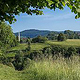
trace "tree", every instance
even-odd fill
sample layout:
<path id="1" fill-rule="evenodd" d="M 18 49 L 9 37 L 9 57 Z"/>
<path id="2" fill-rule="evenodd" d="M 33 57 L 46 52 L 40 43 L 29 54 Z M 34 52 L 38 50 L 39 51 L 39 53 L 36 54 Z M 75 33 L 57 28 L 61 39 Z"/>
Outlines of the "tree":
<path id="1" fill-rule="evenodd" d="M 33 44 L 34 43 L 43 43 L 48 39 L 46 37 L 38 36 L 32 39 Z"/>
<path id="2" fill-rule="evenodd" d="M 49 39 L 47 40 L 57 40 L 58 32 L 53 32 L 49 33 L 46 37 Z"/>
<path id="3" fill-rule="evenodd" d="M 31 14 L 36 13 L 36 15 L 40 14 L 39 15 L 43 14 L 42 9 L 44 9 L 46 7 L 50 9 L 54 9 L 55 11 L 56 8 L 61 9 L 65 9 L 63 8 L 67 5 L 71 10 L 73 12 L 78 15 L 75 16 L 75 18 L 79 18 L 80 16 L 80 1 L 78 0 L 0 0 L 0 22 L 4 20 L 10 22 L 8 23 L 13 23 L 11 22 L 16 21 L 15 16 L 16 15 L 20 15 L 18 14 L 22 12 L 23 13 L 27 13 L 29 15 L 33 15 Z"/>
<path id="4" fill-rule="evenodd" d="M 69 39 L 74 39 L 74 32 L 70 30 L 66 30 L 65 29 L 64 34 L 66 34 L 66 38 Z"/>
<path id="5" fill-rule="evenodd" d="M 31 49 L 31 41 L 29 37 L 28 38 L 27 40 L 28 46 L 27 50 L 30 51 Z"/>
<path id="6" fill-rule="evenodd" d="M 58 36 L 57 40 L 60 41 L 65 41 L 66 39 L 65 35 L 61 33 L 58 35 Z"/>
<path id="7" fill-rule="evenodd" d="M 17 41 L 15 35 L 14 35 L 10 26 L 3 22 L 0 24 L 0 43 L 2 43 L 2 46 L 5 47 L 11 47 L 17 45 Z"/>
<path id="8" fill-rule="evenodd" d="M 16 59 L 13 61 L 13 64 L 16 70 L 23 70 L 24 66 L 24 58 L 21 52 L 17 53 L 19 54 L 16 54 L 14 58 Z"/>

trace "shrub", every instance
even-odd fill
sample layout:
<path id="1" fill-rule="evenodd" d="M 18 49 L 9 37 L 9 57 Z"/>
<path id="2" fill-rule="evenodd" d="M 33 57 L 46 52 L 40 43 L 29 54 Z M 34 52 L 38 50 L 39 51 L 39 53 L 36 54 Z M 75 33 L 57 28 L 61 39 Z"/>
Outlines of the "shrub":
<path id="1" fill-rule="evenodd" d="M 32 42 L 35 43 L 43 43 L 48 39 L 46 37 L 38 36 L 37 37 L 32 39 Z"/>
<path id="2" fill-rule="evenodd" d="M 65 41 L 66 39 L 65 35 L 61 33 L 60 33 L 57 38 L 58 41 Z"/>

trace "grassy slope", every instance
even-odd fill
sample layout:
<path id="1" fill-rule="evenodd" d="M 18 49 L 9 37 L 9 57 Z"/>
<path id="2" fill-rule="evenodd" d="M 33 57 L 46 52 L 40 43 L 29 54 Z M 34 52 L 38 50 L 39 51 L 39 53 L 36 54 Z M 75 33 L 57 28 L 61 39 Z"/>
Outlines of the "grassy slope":
<path id="1" fill-rule="evenodd" d="M 56 45 L 69 46 L 74 46 L 75 47 L 80 46 L 80 40 L 78 39 L 68 39 L 68 40 L 60 42 L 56 41 L 48 41 L 45 43 L 52 45 Z"/>
<path id="2" fill-rule="evenodd" d="M 8 66 L 0 64 L 0 80 L 20 80 L 20 73 L 14 70 L 15 69 Z"/>
<path id="3" fill-rule="evenodd" d="M 47 46 L 50 46 L 48 44 L 42 43 L 31 43 L 31 51 L 36 50 L 40 50 Z M 21 44 L 17 45 L 19 46 L 13 47 L 7 51 L 9 51 L 22 50 L 25 50 L 27 47 L 28 46 L 27 43 L 25 43 Z M 11 52 L 7 54 L 6 55 L 6 56 L 11 57 L 15 56 L 16 53 L 15 52 Z"/>
<path id="4" fill-rule="evenodd" d="M 56 45 L 67 46 L 65 47 L 71 46 L 78 47 L 79 46 L 80 48 L 80 40 L 78 39 L 68 39 L 68 40 L 60 42 L 56 41 L 47 41 L 44 43 L 31 43 L 31 51 L 36 50 L 40 50 L 44 48 L 45 47 L 52 45 Z M 25 43 L 21 44 L 19 44 L 19 45 L 10 49 L 10 51 L 19 50 L 25 50 L 27 48 L 27 44 Z M 12 56 L 10 57 L 15 56 L 16 53 L 12 52 L 10 52 L 12 53 L 5 55 L 9 57 Z"/>
<path id="5" fill-rule="evenodd" d="M 50 46 L 48 44 L 42 43 L 31 43 L 31 50 L 39 50 L 47 46 Z M 27 47 L 27 43 L 22 43 L 24 44 L 19 44 L 19 45 L 10 49 L 11 50 L 25 50 Z"/>
<path id="6" fill-rule="evenodd" d="M 68 40 L 60 42 L 56 41 L 46 41 L 46 43 L 32 43 L 31 46 L 31 50 L 39 50 L 45 47 L 51 45 L 55 45 L 53 44 L 57 45 L 70 46 L 80 46 L 80 40 L 78 39 L 68 39 Z M 19 45 L 10 49 L 11 50 L 23 50 L 27 48 L 27 44 L 25 43 L 21 44 L 19 44 Z"/>

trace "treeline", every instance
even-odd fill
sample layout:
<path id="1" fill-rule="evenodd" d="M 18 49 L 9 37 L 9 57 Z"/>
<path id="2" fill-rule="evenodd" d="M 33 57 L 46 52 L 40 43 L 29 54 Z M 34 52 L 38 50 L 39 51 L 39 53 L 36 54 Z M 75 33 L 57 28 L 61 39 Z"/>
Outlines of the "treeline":
<path id="1" fill-rule="evenodd" d="M 37 43 L 38 42 L 39 43 L 43 43 L 47 40 L 51 40 L 64 41 L 67 39 L 80 39 L 80 34 L 78 32 L 67 30 L 63 31 L 65 32 L 52 32 L 47 35 L 48 36 L 44 36 L 38 35 L 37 37 L 31 38 L 30 38 L 32 43 Z M 22 37 L 20 42 L 22 43 L 26 43 L 26 42 L 29 37 L 28 38 L 24 37 Z"/>
<path id="2" fill-rule="evenodd" d="M 57 40 L 57 37 L 60 33 L 65 35 L 66 39 L 80 39 L 80 33 L 75 31 L 67 30 L 63 31 L 65 32 L 52 32 L 47 35 L 47 38 L 50 40 Z"/>

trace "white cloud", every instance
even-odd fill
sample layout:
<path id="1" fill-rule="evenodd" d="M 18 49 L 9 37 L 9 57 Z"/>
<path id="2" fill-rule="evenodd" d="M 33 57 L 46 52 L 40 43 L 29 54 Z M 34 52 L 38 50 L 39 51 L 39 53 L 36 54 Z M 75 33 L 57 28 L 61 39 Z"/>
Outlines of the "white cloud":
<path id="1" fill-rule="evenodd" d="M 68 19 L 74 17 L 74 14 L 72 13 L 68 14 L 60 15 L 56 16 L 58 15 L 54 16 L 52 15 L 49 17 L 44 18 L 44 20 L 61 20 Z"/>
<path id="2" fill-rule="evenodd" d="M 43 20 L 62 20 L 71 18 L 75 16 L 74 13 L 69 13 L 67 14 L 61 15 L 63 14 L 58 15 L 60 14 L 56 15 L 49 14 L 41 15 L 24 15 L 20 17 L 25 18 L 41 18 Z"/>
<path id="3" fill-rule="evenodd" d="M 26 15 L 20 16 L 23 18 L 46 18 L 52 16 L 47 14 L 46 14 L 44 15 Z"/>

